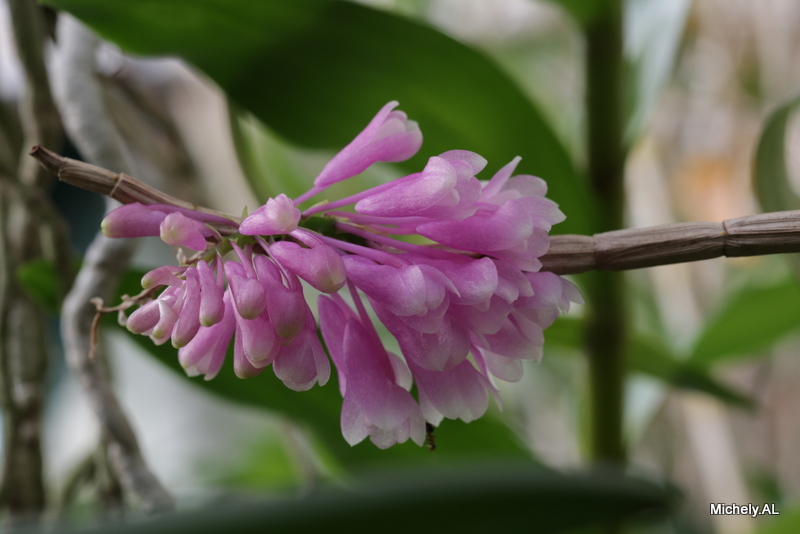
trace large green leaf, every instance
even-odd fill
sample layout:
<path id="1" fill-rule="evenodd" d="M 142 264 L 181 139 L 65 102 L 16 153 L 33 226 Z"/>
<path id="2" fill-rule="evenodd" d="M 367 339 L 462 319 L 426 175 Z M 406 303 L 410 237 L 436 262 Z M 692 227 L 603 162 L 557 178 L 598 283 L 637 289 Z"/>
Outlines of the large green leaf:
<path id="1" fill-rule="evenodd" d="M 697 391 L 709 394 L 725 402 L 748 408 L 753 406 L 753 401 L 745 395 L 723 384 L 711 376 L 707 370 L 693 362 L 679 360 L 661 343 L 654 338 L 634 333 L 629 346 L 628 363 L 631 370 L 660 380 L 676 388 Z M 569 318 L 560 318 L 545 332 L 546 346 L 574 348 L 580 347 L 583 339 L 583 322 Z"/>
<path id="2" fill-rule="evenodd" d="M 746 287 L 737 294 L 708 322 L 696 341 L 690 357 L 690 362 L 700 365 L 706 365 L 733 358 L 750 356 L 756 351 L 766 348 L 779 339 L 800 328 L 800 287 L 795 279 L 787 279 L 779 283 L 764 287 Z"/>
<path id="3" fill-rule="evenodd" d="M 575 170 L 566 151 L 539 112 L 518 87 L 486 56 L 418 22 L 349 2 L 330 0 L 120 0 L 45 0 L 50 5 L 67 10 L 128 51 L 143 55 L 176 55 L 188 60 L 216 81 L 234 101 L 290 141 L 311 147 L 339 149 L 345 145 L 387 101 L 398 100 L 409 116 L 419 122 L 426 140 L 422 151 L 403 168 L 419 171 L 428 157 L 452 149 L 475 150 L 490 160 L 490 173 L 517 155 L 524 157 L 519 171 L 536 174 L 548 180 L 551 196 L 569 217 L 557 230 L 561 232 L 590 233 L 593 209 L 586 185 Z"/>
<path id="4" fill-rule="evenodd" d="M 438 533 L 533 532 L 543 534 L 608 525 L 616 521 L 662 517 L 674 508 L 677 493 L 651 483 L 607 474 L 564 474 L 532 469 L 524 465 L 502 465 L 464 472 L 452 472 L 437 470 L 376 478 L 351 489 L 338 488 L 321 491 L 299 499 L 231 505 L 216 505 L 124 526 L 104 525 L 102 529 L 80 531 L 88 533 L 153 534 L 189 532 L 199 534 L 224 532 L 234 534 L 304 532 L 391 534 L 413 531 Z"/>
<path id="5" fill-rule="evenodd" d="M 212 380 L 206 381 L 202 377 L 188 378 L 178 361 L 177 352 L 169 343 L 156 347 L 148 337 L 133 334 L 124 330 L 141 347 L 150 355 L 187 380 L 205 390 L 226 400 L 266 409 L 290 418 L 309 427 L 322 442 L 344 465 L 354 468 L 370 463 L 417 462 L 436 463 L 442 461 L 459 461 L 479 457 L 531 458 L 520 441 L 509 427 L 490 414 L 469 424 L 458 421 L 445 420 L 435 431 L 435 452 L 409 442 L 381 451 L 367 440 L 353 447 L 345 442 L 340 429 L 340 414 L 342 401 L 334 371 L 330 382 L 324 387 L 317 386 L 308 391 L 298 392 L 288 389 L 269 368 L 257 377 L 246 379 L 235 377 L 232 366 L 232 347 L 221 372 Z M 142 272 L 129 271 L 121 282 L 118 294 L 137 294 Z M 107 315 L 104 323 L 106 328 L 118 327 L 115 316 Z"/>

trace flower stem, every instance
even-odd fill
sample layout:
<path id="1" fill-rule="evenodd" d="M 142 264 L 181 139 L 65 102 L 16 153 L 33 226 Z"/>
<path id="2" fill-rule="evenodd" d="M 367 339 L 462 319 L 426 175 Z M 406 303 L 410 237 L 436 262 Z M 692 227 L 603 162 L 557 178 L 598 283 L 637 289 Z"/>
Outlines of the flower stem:
<path id="1" fill-rule="evenodd" d="M 625 153 L 622 137 L 622 0 L 611 0 L 585 26 L 586 66 L 587 153 L 589 182 L 600 208 L 599 230 L 604 231 L 616 230 L 623 226 L 623 178 Z M 620 273 L 596 272 L 588 279 L 585 289 L 588 307 L 586 346 L 589 363 L 591 410 L 591 454 L 594 462 L 619 466 L 624 463 L 623 420 L 625 370 L 625 327 L 626 323 L 624 281 Z"/>

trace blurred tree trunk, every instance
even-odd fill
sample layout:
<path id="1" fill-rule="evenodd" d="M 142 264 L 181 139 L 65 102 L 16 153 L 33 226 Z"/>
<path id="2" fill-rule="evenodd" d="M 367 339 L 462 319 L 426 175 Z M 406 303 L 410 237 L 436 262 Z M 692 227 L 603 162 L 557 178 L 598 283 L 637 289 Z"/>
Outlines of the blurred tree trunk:
<path id="1" fill-rule="evenodd" d="M 1 177 L 0 230 L 3 253 L 0 269 L 2 284 L 0 296 L 0 399 L 2 403 L 4 427 L 4 451 L 0 497 L 12 520 L 37 517 L 44 508 L 46 500 L 41 445 L 41 416 L 49 351 L 45 311 L 24 290 L 16 280 L 16 274 L 21 266 L 40 258 L 47 258 L 54 262 L 59 276 L 58 284 L 63 294 L 70 282 L 71 262 L 65 228 L 48 196 L 51 180 L 32 159 L 20 153 L 16 175 Z M 25 88 L 20 107 L 20 120 L 23 132 L 23 152 L 35 144 L 59 145 L 62 133 L 59 117 L 51 95 L 47 72 L 44 61 L 45 25 L 42 11 L 33 0 L 9 0 L 9 4 L 16 46 L 25 77 Z"/>

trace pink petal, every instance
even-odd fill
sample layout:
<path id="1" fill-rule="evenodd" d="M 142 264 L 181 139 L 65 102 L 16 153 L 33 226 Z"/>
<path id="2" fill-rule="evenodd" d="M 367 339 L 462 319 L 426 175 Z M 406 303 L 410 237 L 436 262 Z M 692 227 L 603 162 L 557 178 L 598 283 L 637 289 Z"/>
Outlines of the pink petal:
<path id="1" fill-rule="evenodd" d="M 445 297 L 445 288 L 452 285 L 441 272 L 427 265 L 410 265 L 400 268 L 387 265 L 381 265 L 371 260 L 357 256 L 344 256 L 343 259 L 349 279 L 370 297 L 396 315 L 408 316 L 413 315 L 424 316 L 428 311 L 439 307 Z"/>
<path id="2" fill-rule="evenodd" d="M 464 361 L 469 353 L 469 332 L 465 326 L 457 321 L 452 320 L 448 314 L 443 317 L 441 326 L 435 333 L 422 333 L 410 327 L 398 318 L 376 303 L 372 302 L 373 307 L 381 321 L 398 341 L 401 349 L 407 361 L 414 360 L 419 367 L 435 370 L 442 370 L 449 369 Z"/>
<path id="3" fill-rule="evenodd" d="M 210 267 L 204 260 L 200 260 L 197 264 L 197 269 L 200 285 L 200 298 L 201 296 L 199 316 L 200 322 L 203 326 L 210 326 L 220 321 L 224 314 L 223 291 L 219 286 Z"/>
<path id="4" fill-rule="evenodd" d="M 469 422 L 483 416 L 488 406 L 487 387 L 491 387 L 487 380 L 477 371 L 471 362 L 466 361 L 447 371 L 433 371 L 421 368 L 410 361 L 409 365 L 415 378 L 419 393 L 421 404 L 423 398 L 437 411 L 449 419 L 461 419 L 465 422 Z"/>
<path id="5" fill-rule="evenodd" d="M 253 367 L 260 369 L 272 363 L 280 348 L 276 342 L 274 330 L 265 311 L 260 316 L 253 319 L 245 319 L 236 312 L 236 321 L 237 327 L 236 334 L 243 355 Z"/>
<path id="6" fill-rule="evenodd" d="M 199 315 L 200 307 L 200 286 L 196 269 L 188 269 L 185 290 L 185 295 L 184 302 L 174 328 L 172 335 L 172 345 L 176 348 L 180 348 L 186 345 L 196 334 L 200 327 Z"/>
<path id="7" fill-rule="evenodd" d="M 387 217 L 412 216 L 435 204 L 449 194 L 457 184 L 457 173 L 452 164 L 440 157 L 431 157 L 423 171 L 415 178 L 399 182 L 393 187 L 365 198 L 356 203 L 355 208 L 358 213 Z"/>
<path id="8" fill-rule="evenodd" d="M 131 203 L 119 207 L 111 211 L 101 222 L 101 229 L 107 237 L 117 238 L 158 236 L 160 232 L 160 225 L 167 216 L 167 212 L 139 203 Z"/>
<path id="9" fill-rule="evenodd" d="M 474 176 L 483 170 L 487 164 L 487 160 L 475 152 L 463 150 L 451 150 L 441 154 L 438 156 L 451 162 L 460 161 L 466 163 L 469 167 L 469 173 Z"/>
<path id="10" fill-rule="evenodd" d="M 406 115 L 399 111 L 391 111 L 399 104 L 393 101 L 385 105 L 371 121 L 366 128 L 330 161 L 315 180 L 314 185 L 320 189 L 361 173 L 376 161 L 393 162 L 402 161 L 411 157 L 419 150 L 422 142 L 422 136 L 418 126 L 414 121 L 407 120 Z"/>
<path id="11" fill-rule="evenodd" d="M 256 367 L 252 363 L 247 357 L 244 347 L 244 341 L 241 328 L 238 321 L 235 332 L 233 361 L 234 365 L 234 372 L 237 377 L 242 379 L 254 377 L 261 373 L 266 366 Z"/>
<path id="12" fill-rule="evenodd" d="M 176 275 L 182 274 L 186 271 L 186 267 L 163 266 L 152 270 L 145 274 L 142 279 L 141 284 L 144 289 L 165 285 L 175 286 L 183 284 L 183 280 Z"/>
<path id="13" fill-rule="evenodd" d="M 389 446 L 397 441 L 398 437 L 404 440 L 410 436 L 406 422 L 415 413 L 421 411 L 408 392 L 396 384 L 393 369 L 387 353 L 367 332 L 357 320 L 351 318 L 346 325 L 344 342 L 346 359 L 344 371 L 347 375 L 348 385 L 346 399 L 351 399 L 356 402 L 368 424 L 373 441 L 379 446 Z M 422 420 L 420 412 L 418 419 L 421 427 Z M 384 433 L 387 433 L 394 438 L 388 438 Z"/>
<path id="14" fill-rule="evenodd" d="M 305 248 L 295 243 L 287 241 L 280 241 L 270 246 L 270 253 L 287 269 L 306 281 L 318 290 L 327 293 L 334 293 L 343 287 L 346 281 L 345 267 L 339 254 L 330 246 L 321 242 L 312 248 Z"/>
<path id="15" fill-rule="evenodd" d="M 225 305 L 225 311 L 222 321 L 209 327 L 201 327 L 196 336 L 184 347 L 178 351 L 179 360 L 189 376 L 205 375 L 206 380 L 212 379 L 220 370 L 225 358 L 229 344 L 235 328 L 235 321 L 229 295 L 227 292 L 224 299 Z"/>
<path id="16" fill-rule="evenodd" d="M 280 194 L 276 197 L 268 199 L 266 203 L 242 221 L 239 230 L 242 235 L 274 235 L 287 234 L 297 229 L 301 214 L 300 210 L 294 207 L 293 202 L 284 194 Z"/>
<path id="17" fill-rule="evenodd" d="M 345 363 L 344 334 L 348 319 L 355 317 L 351 310 L 342 303 L 322 294 L 318 299 L 318 308 L 320 327 L 325 344 L 332 359 L 339 372 L 339 383 L 340 393 L 345 397 L 346 389 L 346 374 L 343 370 Z"/>
<path id="18" fill-rule="evenodd" d="M 207 228 L 203 223 L 187 217 L 178 212 L 174 212 L 166 216 L 160 225 L 160 234 L 161 238 L 165 243 L 176 246 L 183 246 L 196 251 L 202 251 L 206 249 L 207 245 L 202 228 Z"/>
<path id="19" fill-rule="evenodd" d="M 341 427 L 343 436 L 349 445 L 353 446 L 364 440 L 369 434 L 369 429 L 359 404 L 351 398 L 345 397 L 342 404 L 341 421 Z"/>
<path id="20" fill-rule="evenodd" d="M 534 228 L 530 217 L 522 204 L 513 200 L 505 203 L 494 211 L 480 211 L 472 216 L 460 221 L 437 221 L 420 224 L 417 228 L 418 233 L 440 243 L 460 250 L 480 252 L 492 252 L 511 248 L 518 245 L 530 236 Z"/>
<path id="21" fill-rule="evenodd" d="M 158 300 L 153 300 L 140 307 L 127 318 L 126 326 L 130 332 L 137 334 L 142 334 L 154 328 L 158 322 L 160 317 L 159 304 Z"/>
<path id="22" fill-rule="evenodd" d="M 158 323 L 155 326 L 151 335 L 154 339 L 163 340 L 164 343 L 171 333 L 174 326 L 178 318 L 178 314 L 162 299 L 157 299 L 160 314 Z"/>
<path id="23" fill-rule="evenodd" d="M 507 382 L 517 382 L 522 378 L 524 370 L 522 364 L 522 360 L 501 356 L 490 351 L 481 351 L 481 357 L 484 361 L 489 372 L 496 377 Z"/>
<path id="24" fill-rule="evenodd" d="M 307 319 L 308 307 L 300 283 L 294 277 L 296 290 L 283 285 L 280 273 L 275 265 L 269 260 L 262 256 L 255 256 L 254 263 L 259 279 L 269 296 L 266 302 L 266 309 L 270 320 L 277 334 L 282 338 L 287 341 L 295 338 L 305 327 Z"/>
<path id="25" fill-rule="evenodd" d="M 309 319 L 304 330 L 288 345 L 282 346 L 273 363 L 273 368 L 277 377 L 282 380 L 287 387 L 296 391 L 305 391 L 311 388 L 316 383 L 323 385 L 328 381 L 330 374 L 330 365 L 317 336 L 314 320 L 309 311 Z"/>
<path id="26" fill-rule="evenodd" d="M 263 285 L 257 280 L 245 277 L 243 268 L 240 263 L 233 261 L 226 261 L 224 267 L 229 284 L 234 304 L 239 314 L 244 318 L 251 319 L 257 317 L 263 312 L 267 305 L 267 300 L 266 291 Z"/>

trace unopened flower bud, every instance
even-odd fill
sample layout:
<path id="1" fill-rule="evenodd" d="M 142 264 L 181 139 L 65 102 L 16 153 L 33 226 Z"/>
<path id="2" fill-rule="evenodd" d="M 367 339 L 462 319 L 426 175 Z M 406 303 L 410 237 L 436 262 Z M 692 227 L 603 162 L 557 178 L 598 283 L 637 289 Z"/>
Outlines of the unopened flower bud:
<path id="1" fill-rule="evenodd" d="M 125 324 L 129 331 L 136 334 L 143 334 L 154 328 L 159 321 L 160 315 L 158 300 L 154 300 L 145 304 L 132 313 Z"/>
<path id="2" fill-rule="evenodd" d="M 197 269 L 200 285 L 200 311 L 199 315 L 200 323 L 204 326 L 210 326 L 221 321 L 224 313 L 223 295 L 223 291 L 218 284 L 211 269 L 205 261 L 202 260 L 197 263 Z"/>
<path id="3" fill-rule="evenodd" d="M 101 223 L 102 232 L 108 237 L 117 238 L 159 236 L 161 222 L 168 216 L 166 212 L 157 208 L 139 203 L 131 203 L 119 207 L 108 213 Z"/>
<path id="4" fill-rule="evenodd" d="M 287 234 L 297 229 L 301 214 L 300 210 L 296 208 L 290 199 L 284 194 L 280 194 L 276 197 L 269 199 L 266 204 L 244 219 L 240 225 L 239 232 L 244 235 L 274 235 Z"/>
<path id="5" fill-rule="evenodd" d="M 161 238 L 165 243 L 176 246 L 183 246 L 196 251 L 202 251 L 206 249 L 207 245 L 202 229 L 207 228 L 203 223 L 185 216 L 178 212 L 173 212 L 166 216 L 160 225 L 160 234 Z"/>
<path id="6" fill-rule="evenodd" d="M 265 290 L 263 286 L 258 280 L 246 277 L 242 266 L 238 262 L 228 261 L 224 265 L 226 275 L 230 285 L 230 290 L 233 298 L 233 302 L 238 312 L 243 318 L 252 319 L 258 317 L 265 308 L 267 303 L 267 299 Z"/>

